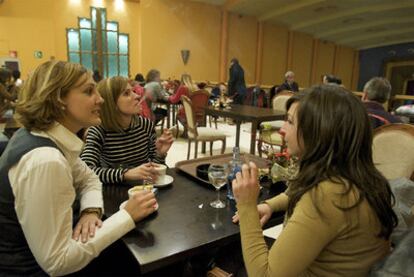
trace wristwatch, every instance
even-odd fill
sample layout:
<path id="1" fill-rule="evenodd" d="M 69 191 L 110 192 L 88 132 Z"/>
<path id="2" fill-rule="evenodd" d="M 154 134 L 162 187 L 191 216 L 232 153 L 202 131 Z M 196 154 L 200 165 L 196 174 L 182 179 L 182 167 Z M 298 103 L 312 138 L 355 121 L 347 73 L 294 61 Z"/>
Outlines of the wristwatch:
<path id="1" fill-rule="evenodd" d="M 102 209 L 100 208 L 88 208 L 84 209 L 81 213 L 81 217 L 84 213 L 85 214 L 95 213 L 98 217 L 99 218 L 103 217 L 102 216 Z"/>

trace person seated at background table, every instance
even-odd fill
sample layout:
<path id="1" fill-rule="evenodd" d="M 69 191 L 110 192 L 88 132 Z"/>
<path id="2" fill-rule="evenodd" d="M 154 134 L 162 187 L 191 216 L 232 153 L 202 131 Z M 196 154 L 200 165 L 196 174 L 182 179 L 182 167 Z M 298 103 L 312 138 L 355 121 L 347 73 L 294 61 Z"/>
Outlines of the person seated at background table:
<path id="1" fill-rule="evenodd" d="M 227 101 L 227 87 L 225 83 L 222 82 L 214 85 L 212 85 L 208 84 L 207 87 L 211 87 L 210 99 L 209 104 L 213 104 L 216 100 L 221 99 L 226 99 Z"/>
<path id="2" fill-rule="evenodd" d="M 88 129 L 85 146 L 82 152 L 81 157 L 91 169 L 93 169 L 103 183 L 119 183 L 131 181 L 150 179 L 156 180 L 156 171 L 152 165 L 152 162 L 159 163 L 165 163 L 165 157 L 173 142 L 173 137 L 169 130 L 165 129 L 161 137 L 157 139 L 155 131 L 155 126 L 153 122 L 148 119 L 137 115 L 140 111 L 140 99 L 138 95 L 134 93 L 126 78 L 118 76 L 106 79 L 98 84 L 97 89 L 105 101 L 104 102 L 101 111 L 102 124 Z"/>
<path id="3" fill-rule="evenodd" d="M 152 193 L 144 192 L 136 195 L 127 202 L 125 209 L 121 210 L 102 222 L 101 217 L 103 206 L 102 185 L 97 176 L 79 157 L 83 142 L 75 135 L 80 129 L 100 124 L 99 110 L 103 101 L 96 89 L 95 84 L 90 73 L 81 65 L 58 61 L 50 61 L 40 65 L 28 79 L 22 91 L 16 110 L 17 119 L 25 126 L 14 134 L 0 160 L 0 246 L 0 271 L 2 275 L 26 276 L 58 276 L 68 274 L 82 269 L 104 249 L 135 227 L 135 223 L 153 212 L 156 201 Z M 72 226 L 74 216 L 72 206 L 78 196 L 80 200 L 80 218 L 73 230 Z"/>
<path id="4" fill-rule="evenodd" d="M 152 121 L 155 121 L 155 117 L 153 113 L 152 112 L 151 108 L 150 108 L 145 100 L 145 92 L 144 87 L 140 86 L 136 81 L 132 81 L 131 84 L 132 89 L 138 96 L 142 101 L 138 102 L 140 103 L 140 110 L 138 114 L 139 115 Z"/>
<path id="5" fill-rule="evenodd" d="M 157 103 L 168 102 L 169 94 L 165 91 L 161 85 L 160 71 L 155 69 L 151 69 L 147 74 L 146 79 L 146 83 L 144 87 L 145 88 L 145 92 L 147 104 L 151 109 L 154 115 L 156 124 L 158 122 L 167 116 L 167 110 L 159 107 L 157 107 Z"/>
<path id="6" fill-rule="evenodd" d="M 289 182 L 287 191 L 256 206 L 259 189 L 257 178 L 258 171 L 255 164 L 243 165 L 241 173 L 237 173 L 236 179 L 233 183 L 233 190 L 237 203 L 238 213 L 233 220 L 240 221 L 240 228 L 244 261 L 249 276 L 366 276 L 372 265 L 390 252 L 389 236 L 398 222 L 396 215 L 392 209 L 393 196 L 388 182 L 374 166 L 372 158 L 372 135 L 367 114 L 361 102 L 349 92 L 338 86 L 324 86 L 311 87 L 301 100 L 288 106 L 287 120 L 282 128 L 290 155 L 299 157 L 299 171 L 297 176 Z M 285 227 L 269 251 L 264 240 L 261 227 L 270 217 L 273 212 L 286 210 Z"/>
<path id="7" fill-rule="evenodd" d="M 99 83 L 103 78 L 99 70 L 94 70 L 93 73 L 92 78 L 93 76 L 93 80 L 97 83 Z"/>
<path id="8" fill-rule="evenodd" d="M 21 87 L 23 85 L 23 81 L 20 79 L 21 75 L 21 72 L 18 70 L 13 70 L 12 72 L 13 82 L 16 87 Z"/>
<path id="9" fill-rule="evenodd" d="M 368 113 L 373 128 L 379 127 L 385 124 L 396 123 L 402 123 L 400 118 L 389 113 L 385 110 L 383 104 L 389 100 L 391 93 L 391 84 L 387 79 L 379 77 L 374 77 L 367 82 L 364 86 L 363 95 L 361 99 Z"/>
<path id="10" fill-rule="evenodd" d="M 181 102 L 181 96 L 185 95 L 191 98 L 192 93 L 199 90 L 198 86 L 194 83 L 193 82 L 191 76 L 188 74 L 182 74 L 180 87 L 179 86 L 174 94 L 169 97 L 169 102 L 173 104 L 176 104 Z M 181 106 L 177 112 L 177 118 L 181 123 L 186 124 L 186 119 L 185 110 L 183 106 Z"/>
<path id="11" fill-rule="evenodd" d="M 12 112 L 11 108 L 15 106 L 15 101 L 17 98 L 17 88 L 13 85 L 12 80 L 12 75 L 10 71 L 6 69 L 0 68 L 0 113 L 1 117 L 5 117 L 9 118 L 12 117 Z"/>
<path id="12" fill-rule="evenodd" d="M 144 87 L 145 85 L 145 81 L 144 77 L 141 73 L 137 73 L 134 79 L 141 87 Z"/>
<path id="13" fill-rule="evenodd" d="M 342 80 L 336 76 L 329 74 L 325 74 L 322 79 L 322 83 L 326 85 L 334 85 L 341 86 L 342 84 Z"/>
<path id="14" fill-rule="evenodd" d="M 293 71 L 287 71 L 285 74 L 285 80 L 276 90 L 276 94 L 282 91 L 286 90 L 294 92 L 298 92 L 299 91 L 299 87 L 297 82 L 295 82 L 295 75 Z M 274 95 L 270 96 L 273 97 Z M 272 99 L 271 97 L 270 99 Z"/>
<path id="15" fill-rule="evenodd" d="M 188 96 L 193 92 L 199 90 L 199 89 L 195 83 L 193 83 L 191 76 L 188 74 L 182 74 L 181 78 L 181 82 L 179 86 L 173 95 L 169 96 L 168 101 L 173 104 L 176 104 L 180 102 L 183 95 Z"/>

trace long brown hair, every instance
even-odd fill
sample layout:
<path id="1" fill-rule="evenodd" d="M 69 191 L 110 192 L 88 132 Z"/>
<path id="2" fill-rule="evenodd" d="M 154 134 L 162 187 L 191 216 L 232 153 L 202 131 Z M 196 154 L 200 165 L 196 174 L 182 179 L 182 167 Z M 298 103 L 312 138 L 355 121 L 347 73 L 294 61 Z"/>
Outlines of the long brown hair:
<path id="1" fill-rule="evenodd" d="M 344 196 L 356 189 L 359 194 L 359 199 L 354 204 L 347 207 L 337 207 L 343 210 L 348 210 L 354 208 L 366 199 L 380 221 L 382 226 L 379 236 L 384 237 L 388 239 L 393 229 L 398 224 L 398 219 L 392 208 L 394 198 L 388 182 L 379 171 L 375 168 L 372 157 L 372 142 L 373 138 L 368 116 L 360 100 L 344 89 L 336 86 L 323 85 L 313 87 L 307 90 L 304 97 L 300 100 L 297 112 L 297 134 L 301 152 L 298 176 L 290 182 L 289 191 L 288 217 L 292 214 L 296 204 L 306 192 L 318 186 L 318 184 L 326 180 L 345 185 L 346 189 Z M 322 213 L 318 208 L 317 199 L 311 198 L 319 213 Z"/>
<path id="2" fill-rule="evenodd" d="M 118 99 L 122 93 L 126 90 L 128 83 L 128 79 L 119 75 L 114 77 L 108 78 L 101 81 L 97 84 L 97 89 L 104 100 L 101 110 L 102 127 L 107 130 L 115 131 L 120 132 L 124 132 L 120 121 L 120 113 L 117 106 Z"/>

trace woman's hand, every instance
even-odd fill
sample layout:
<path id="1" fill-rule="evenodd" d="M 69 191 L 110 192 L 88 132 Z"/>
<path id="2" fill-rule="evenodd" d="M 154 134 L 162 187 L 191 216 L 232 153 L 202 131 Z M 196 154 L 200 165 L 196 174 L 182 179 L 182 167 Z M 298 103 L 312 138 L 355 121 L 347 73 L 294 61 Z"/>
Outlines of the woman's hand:
<path id="1" fill-rule="evenodd" d="M 257 207 L 259 215 L 260 222 L 262 226 L 267 223 L 267 222 L 270 218 L 273 212 L 269 205 L 265 203 L 261 204 L 260 203 Z M 236 212 L 234 216 L 232 218 L 233 223 L 238 223 L 239 221 L 239 216 L 237 212 Z"/>
<path id="2" fill-rule="evenodd" d="M 164 130 L 161 136 L 157 139 L 156 144 L 157 154 L 161 156 L 165 156 L 170 148 L 174 140 L 172 133 L 168 129 L 164 129 Z"/>
<path id="3" fill-rule="evenodd" d="M 134 221 L 137 222 L 141 220 L 147 216 L 155 211 L 155 209 L 157 202 L 154 193 L 151 192 L 146 190 L 144 190 L 136 193 L 130 198 L 126 204 L 124 209 L 128 212 Z"/>
<path id="4" fill-rule="evenodd" d="M 156 181 L 157 177 L 158 177 L 158 173 L 155 169 L 153 164 L 151 163 L 146 163 L 134 168 L 130 169 L 124 173 L 124 180 L 130 181 L 137 180 L 145 180 L 150 179 L 148 180 Z"/>
<path id="5" fill-rule="evenodd" d="M 258 170 L 256 166 L 253 162 L 250 162 L 249 165 L 243 164 L 242 168 L 242 172 L 238 172 L 236 175 L 236 179 L 234 179 L 232 184 L 233 190 L 234 195 L 237 203 L 240 204 L 252 202 L 256 202 L 260 191 L 260 187 L 258 181 Z"/>
<path id="6" fill-rule="evenodd" d="M 73 233 L 72 238 L 77 241 L 79 240 L 79 237 L 81 237 L 81 242 L 86 243 L 87 242 L 89 238 L 93 238 L 95 234 L 96 227 L 100 228 L 102 226 L 102 222 L 96 213 L 84 213 L 86 214 L 82 214 L 80 218 L 73 231 Z"/>

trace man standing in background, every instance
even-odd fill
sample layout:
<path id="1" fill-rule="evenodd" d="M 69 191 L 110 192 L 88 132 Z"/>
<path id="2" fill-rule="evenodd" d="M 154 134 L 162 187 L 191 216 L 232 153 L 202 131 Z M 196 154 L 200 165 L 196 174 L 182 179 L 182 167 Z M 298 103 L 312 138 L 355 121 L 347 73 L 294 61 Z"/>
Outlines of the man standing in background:
<path id="1" fill-rule="evenodd" d="M 239 61 L 235 58 L 233 58 L 230 63 L 229 76 L 230 78 L 228 82 L 228 93 L 231 98 L 233 98 L 233 103 L 238 104 L 243 104 L 246 93 L 246 87 L 243 68 L 240 66 Z"/>

